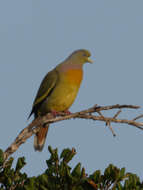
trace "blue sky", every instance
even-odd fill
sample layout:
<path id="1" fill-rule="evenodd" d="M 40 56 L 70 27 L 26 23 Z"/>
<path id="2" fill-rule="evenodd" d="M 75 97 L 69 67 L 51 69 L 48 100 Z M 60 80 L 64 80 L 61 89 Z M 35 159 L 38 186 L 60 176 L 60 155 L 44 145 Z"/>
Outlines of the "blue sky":
<path id="1" fill-rule="evenodd" d="M 92 0 L 88 1 L 76 0 L 70 1 L 64 0 L 56 1 L 44 0 L 40 1 L 36 0 L 12 0 L 6 1 L 0 1 L 0 86 L 1 90 L 0 99 L 1 126 L 0 141 L 0 148 L 5 150 L 12 142 L 21 130 L 28 125 L 27 117 L 31 110 L 32 104 L 41 81 L 46 73 L 67 57 L 73 51 L 80 48 L 85 48 L 91 51 L 92 58 L 95 62 L 91 65 L 87 63 L 84 67 L 84 78 L 77 98 L 70 110 L 74 112 L 91 107 L 95 104 L 101 105 L 124 104 L 133 104 L 142 106 L 140 110 L 136 111 L 123 111 L 120 117 L 127 118 L 132 118 L 143 112 L 143 91 L 142 86 L 143 76 L 142 72 L 143 68 L 143 13 L 142 9 L 143 5 L 143 0 L 125 0 Z M 48 135 L 45 147 L 42 153 L 35 152 L 33 148 L 33 137 L 20 147 L 17 152 L 13 154 L 14 158 L 25 155 L 27 164 L 22 171 L 28 172 L 30 176 L 41 174 L 46 168 L 45 160 L 49 158 L 48 145 L 58 148 L 60 153 L 63 148 L 76 148 L 77 154 L 71 163 L 72 167 L 80 161 L 85 168 L 88 174 L 98 169 L 104 170 L 111 162 L 119 167 L 126 167 L 127 171 L 135 173 L 142 177 L 143 166 L 142 165 L 143 155 L 142 150 L 143 136 L 143 132 L 135 128 L 126 125 L 116 124 L 112 125 L 118 137 L 114 138 L 108 128 L 103 123 L 86 120 L 77 119 L 75 120 L 64 121 L 51 125 Z M 105 115 L 113 116 L 113 112 L 110 112 Z"/>

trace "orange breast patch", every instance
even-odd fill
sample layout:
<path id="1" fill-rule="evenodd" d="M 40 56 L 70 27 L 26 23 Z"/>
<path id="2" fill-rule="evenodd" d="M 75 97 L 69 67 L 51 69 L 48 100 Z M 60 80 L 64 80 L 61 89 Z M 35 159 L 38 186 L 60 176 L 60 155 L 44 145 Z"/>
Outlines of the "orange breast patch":
<path id="1" fill-rule="evenodd" d="M 67 71 L 66 74 L 67 79 L 69 82 L 69 83 L 73 84 L 80 85 L 81 82 L 83 77 L 83 73 L 82 69 L 71 69 Z"/>

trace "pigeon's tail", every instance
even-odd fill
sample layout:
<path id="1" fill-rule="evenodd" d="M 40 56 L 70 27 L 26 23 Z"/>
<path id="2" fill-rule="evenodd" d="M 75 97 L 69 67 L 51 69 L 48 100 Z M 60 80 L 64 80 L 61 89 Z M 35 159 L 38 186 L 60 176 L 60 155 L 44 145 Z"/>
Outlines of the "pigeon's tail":
<path id="1" fill-rule="evenodd" d="M 36 134 L 34 138 L 34 147 L 35 151 L 42 151 L 42 150 L 44 146 L 47 134 L 49 128 L 49 124 L 48 124 L 43 127 L 41 127 L 41 128 Z"/>

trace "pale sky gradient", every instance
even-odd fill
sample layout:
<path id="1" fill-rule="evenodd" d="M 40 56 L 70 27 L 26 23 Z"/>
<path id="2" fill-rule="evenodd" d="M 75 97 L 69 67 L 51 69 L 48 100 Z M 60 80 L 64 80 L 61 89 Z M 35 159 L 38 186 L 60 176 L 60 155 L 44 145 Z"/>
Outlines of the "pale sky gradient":
<path id="1" fill-rule="evenodd" d="M 68 0 L 53 1 L 47 0 L 23 0 L 0 0 L 0 86 L 1 90 L 0 97 L 1 128 L 0 139 L 0 148 L 5 150 L 12 142 L 21 130 L 28 125 L 27 117 L 31 110 L 32 104 L 41 81 L 46 73 L 62 61 L 73 51 L 80 48 L 85 48 L 91 51 L 94 64 L 86 64 L 84 67 L 84 79 L 77 98 L 70 111 L 74 112 L 91 107 L 95 104 L 101 105 L 124 104 L 133 104 L 142 106 L 141 111 L 125 111 L 120 115 L 124 118 L 132 118 L 143 112 L 143 90 L 142 84 L 143 78 L 143 0 L 79 0 L 66 1 Z M 22 171 L 28 172 L 30 176 L 41 174 L 46 168 L 46 164 L 45 160 L 49 158 L 48 145 L 59 148 L 60 153 L 62 149 L 76 147 L 77 154 L 71 163 L 72 167 L 79 162 L 86 168 L 86 172 L 90 174 L 98 169 L 104 170 L 111 163 L 119 167 L 126 167 L 127 171 L 135 173 L 143 178 L 143 152 L 142 148 L 143 140 L 143 132 L 133 127 L 125 125 L 112 125 L 117 135 L 114 139 L 109 129 L 105 127 L 104 123 L 78 119 L 75 120 L 63 121 L 52 125 L 49 131 L 45 147 L 42 153 L 35 152 L 33 148 L 33 137 L 20 147 L 18 151 L 13 155 L 16 159 L 20 156 L 25 156 L 27 164 Z M 113 112 L 108 114 L 112 116 Z"/>

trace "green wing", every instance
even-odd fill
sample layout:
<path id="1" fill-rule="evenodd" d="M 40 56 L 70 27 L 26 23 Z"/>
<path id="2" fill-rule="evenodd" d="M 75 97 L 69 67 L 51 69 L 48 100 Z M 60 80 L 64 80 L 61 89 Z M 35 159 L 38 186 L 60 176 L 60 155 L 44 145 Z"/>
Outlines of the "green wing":
<path id="1" fill-rule="evenodd" d="M 55 88 L 57 80 L 58 80 L 58 73 L 55 68 L 54 70 L 50 71 L 45 77 L 42 82 L 37 93 L 36 97 L 34 101 L 32 110 L 29 116 L 30 117 L 35 111 L 39 104 L 41 104 L 49 95 L 53 90 Z"/>

